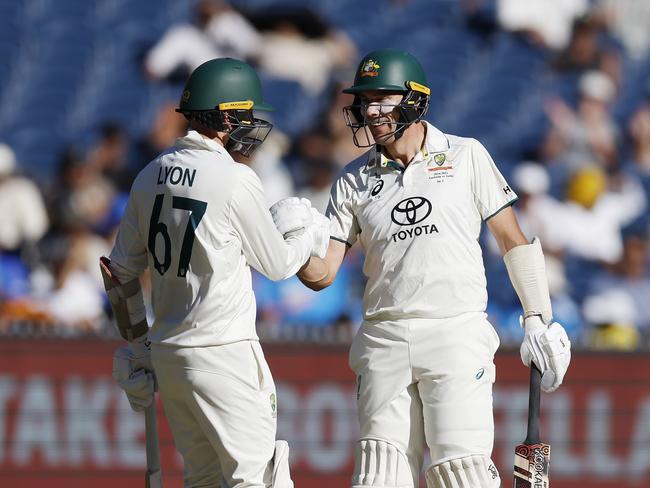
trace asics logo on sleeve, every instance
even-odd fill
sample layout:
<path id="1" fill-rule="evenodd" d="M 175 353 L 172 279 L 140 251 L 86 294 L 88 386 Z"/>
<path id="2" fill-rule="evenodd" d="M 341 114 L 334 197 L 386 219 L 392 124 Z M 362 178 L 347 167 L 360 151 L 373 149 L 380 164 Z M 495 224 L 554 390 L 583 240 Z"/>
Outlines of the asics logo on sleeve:
<path id="1" fill-rule="evenodd" d="M 399 202 L 393 209 L 391 213 L 391 218 L 394 223 L 401 226 L 409 225 L 413 225 L 423 221 L 430 215 L 432 208 L 430 201 L 423 197 L 410 197 Z"/>

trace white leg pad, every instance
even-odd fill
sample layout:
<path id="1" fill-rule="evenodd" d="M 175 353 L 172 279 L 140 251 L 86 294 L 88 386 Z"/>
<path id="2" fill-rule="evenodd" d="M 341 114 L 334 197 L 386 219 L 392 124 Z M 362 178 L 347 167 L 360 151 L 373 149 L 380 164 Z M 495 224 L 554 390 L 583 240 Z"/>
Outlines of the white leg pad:
<path id="1" fill-rule="evenodd" d="M 294 488 L 294 485 L 290 475 L 289 460 L 289 446 L 287 442 L 283 440 L 277 440 L 275 443 L 275 449 L 274 456 L 266 471 L 264 479 L 266 486 L 273 488 Z"/>
<path id="2" fill-rule="evenodd" d="M 413 488 L 413 479 L 410 466 L 406 455 L 397 447 L 387 442 L 373 439 L 362 439 L 355 446 L 355 468 L 352 483 L 353 488 L 373 487 L 378 488 Z"/>
<path id="3" fill-rule="evenodd" d="M 447 461 L 439 464 L 430 466 L 426 472 L 426 480 L 428 488 L 499 488 L 501 483 L 498 472 L 494 464 L 488 457 L 480 455 L 472 455 Z"/>

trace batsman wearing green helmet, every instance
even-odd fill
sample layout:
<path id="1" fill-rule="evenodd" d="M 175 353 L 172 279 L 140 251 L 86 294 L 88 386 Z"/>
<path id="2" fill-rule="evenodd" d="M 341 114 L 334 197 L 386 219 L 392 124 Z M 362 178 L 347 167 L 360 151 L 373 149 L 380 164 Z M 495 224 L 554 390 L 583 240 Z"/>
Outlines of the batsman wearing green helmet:
<path id="1" fill-rule="evenodd" d="M 522 301 L 525 335 L 520 354 L 528 367 L 533 361 L 543 373 L 542 387 L 549 392 L 560 386 L 570 360 L 570 343 L 562 326 L 553 320 L 542 249 L 537 239 L 530 244 L 519 228 L 511 206 L 517 198 L 484 147 L 474 139 L 446 134 L 424 120 L 431 95 L 423 68 L 410 53 L 384 48 L 367 54 L 359 64 L 353 85 L 343 91 L 354 95 L 353 103 L 343 111 L 356 145 L 370 148 L 364 156 L 346 166 L 333 184 L 327 215 L 330 220 L 330 242 L 325 258 L 313 257 L 297 274 L 305 285 L 317 291 L 331 285 L 348 249 L 358 241 L 365 254 L 364 271 L 367 281 L 364 297 L 364 320 L 350 348 L 350 366 L 357 377 L 360 436 L 355 448 L 356 461 L 352 484 L 354 488 L 379 487 L 417 488 L 423 461 L 422 444 L 428 446 L 432 464 L 425 469 L 428 488 L 499 488 L 501 479 L 491 459 L 494 435 L 491 388 L 495 379 L 494 355 L 500 340 L 486 316 L 487 292 L 479 235 L 484 221 L 500 246 L 513 285 Z M 278 227 L 292 215 L 282 211 L 273 215 Z"/>
<path id="2" fill-rule="evenodd" d="M 326 217 L 297 207 L 295 215 L 309 222 L 303 232 L 283 238 L 274 225 L 259 178 L 248 166 L 234 162 L 232 153 L 249 154 L 264 141 L 272 126 L 254 113 L 271 109 L 263 100 L 259 77 L 247 63 L 232 59 L 215 59 L 198 66 L 187 81 L 178 109 L 189 121 L 190 131 L 150 163 L 136 176 L 110 258 L 101 261 L 118 327 L 131 346 L 118 350 L 114 359 L 114 375 L 135 410 L 145 409 L 152 403 L 156 382 L 177 448 L 184 458 L 184 487 L 294 487 L 289 474 L 287 442 L 275 440 L 277 404 L 275 385 L 255 331 L 256 305 L 251 283 L 250 266 L 273 280 L 288 278 L 306 263 L 312 253 L 323 256 L 330 236 Z M 148 268 L 151 280 L 154 323 L 148 329 L 139 278 Z"/>

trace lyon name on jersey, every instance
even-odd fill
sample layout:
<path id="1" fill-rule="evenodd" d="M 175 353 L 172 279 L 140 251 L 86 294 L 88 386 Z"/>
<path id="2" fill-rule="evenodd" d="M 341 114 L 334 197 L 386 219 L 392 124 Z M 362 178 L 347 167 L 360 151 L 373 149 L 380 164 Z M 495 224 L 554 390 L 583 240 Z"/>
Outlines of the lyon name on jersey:
<path id="1" fill-rule="evenodd" d="M 257 338 L 255 330 L 256 305 L 251 282 L 250 265 L 273 280 L 286 278 L 296 272 L 309 258 L 312 243 L 308 233 L 284 240 L 275 227 L 267 206 L 260 180 L 250 167 L 235 162 L 221 145 L 191 130 L 187 136 L 178 139 L 176 145 L 163 153 L 141 171 L 134 182 L 111 256 L 119 278 L 123 280 L 137 277 L 149 267 L 152 285 L 152 301 L 155 319 L 149 335 L 152 342 L 181 346 L 210 346 Z"/>

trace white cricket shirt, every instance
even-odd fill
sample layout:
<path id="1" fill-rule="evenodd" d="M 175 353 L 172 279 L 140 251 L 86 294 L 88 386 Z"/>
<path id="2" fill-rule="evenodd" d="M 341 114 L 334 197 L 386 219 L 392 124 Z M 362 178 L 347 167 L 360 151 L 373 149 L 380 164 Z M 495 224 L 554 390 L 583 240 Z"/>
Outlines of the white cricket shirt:
<path id="1" fill-rule="evenodd" d="M 284 240 L 276 228 L 268 210 L 260 180 L 249 167 L 235 162 L 223 147 L 192 130 L 184 137 L 177 139 L 176 145 L 160 155 L 143 169 L 134 181 L 111 256 L 117 277 L 122 281 L 139 276 L 149 267 L 152 285 L 152 298 L 155 321 L 149 333 L 152 342 L 186 346 L 210 346 L 257 338 L 255 327 L 256 305 L 251 282 L 250 265 L 273 280 L 284 279 L 294 274 L 308 260 L 313 243 L 310 233 Z"/>
<path id="2" fill-rule="evenodd" d="M 352 245 L 358 239 L 365 253 L 364 273 L 368 279 L 364 295 L 365 320 L 409 318 L 445 318 L 468 312 L 485 310 L 487 302 L 486 281 L 481 249 L 478 240 L 482 222 L 514 202 L 518 198 L 502 176 L 485 148 L 477 140 L 444 134 L 426 122 L 427 131 L 423 148 L 407 167 L 388 159 L 374 148 L 361 158 L 347 165 L 333 186 L 327 214 L 331 222 L 331 237 Z"/>

